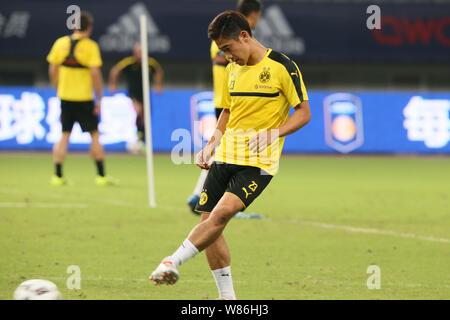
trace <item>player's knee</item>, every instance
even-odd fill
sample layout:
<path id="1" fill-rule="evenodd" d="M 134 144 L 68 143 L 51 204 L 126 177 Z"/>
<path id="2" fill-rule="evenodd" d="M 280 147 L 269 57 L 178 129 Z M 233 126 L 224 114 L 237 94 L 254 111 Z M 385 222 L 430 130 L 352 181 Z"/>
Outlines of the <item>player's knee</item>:
<path id="1" fill-rule="evenodd" d="M 214 223 L 217 225 L 222 226 L 226 225 L 227 223 L 237 211 L 236 210 L 232 205 L 227 205 L 221 204 L 223 205 L 216 206 L 213 211 L 210 218 L 212 218 Z"/>
<path id="2" fill-rule="evenodd" d="M 63 132 L 63 133 L 59 141 L 58 145 L 62 145 L 63 146 L 67 144 L 68 144 L 70 136 L 70 133 Z"/>
<path id="3" fill-rule="evenodd" d="M 213 227 L 218 228 L 220 229 L 225 227 L 225 226 L 229 220 L 230 219 L 226 216 L 219 213 L 220 214 L 216 214 L 210 217 L 209 222 L 210 220 L 213 226 Z"/>

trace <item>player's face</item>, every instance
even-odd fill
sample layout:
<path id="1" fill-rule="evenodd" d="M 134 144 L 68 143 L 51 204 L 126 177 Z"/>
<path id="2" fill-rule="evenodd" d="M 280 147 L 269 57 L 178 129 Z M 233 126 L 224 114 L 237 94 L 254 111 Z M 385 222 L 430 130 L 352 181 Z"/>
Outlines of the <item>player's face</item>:
<path id="1" fill-rule="evenodd" d="M 226 59 L 230 61 L 235 62 L 240 65 L 246 65 L 248 61 L 250 54 L 250 50 L 249 41 L 250 37 L 248 33 L 244 31 L 242 31 L 238 39 L 219 38 L 216 43 L 220 50 L 224 52 Z"/>
<path id="2" fill-rule="evenodd" d="M 139 61 L 141 60 L 141 48 L 140 44 L 136 44 L 133 48 L 133 53 L 135 58 Z"/>

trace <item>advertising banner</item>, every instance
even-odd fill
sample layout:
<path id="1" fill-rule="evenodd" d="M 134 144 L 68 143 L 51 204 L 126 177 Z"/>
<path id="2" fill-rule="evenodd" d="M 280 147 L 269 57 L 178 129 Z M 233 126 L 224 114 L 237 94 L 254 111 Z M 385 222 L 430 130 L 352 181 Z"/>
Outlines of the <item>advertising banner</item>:
<path id="1" fill-rule="evenodd" d="M 305 128 L 286 138 L 284 151 L 294 153 L 387 153 L 450 154 L 450 93 L 386 92 L 339 92 L 310 90 L 309 96 L 312 113 L 312 120 Z M 60 112 L 60 103 L 53 89 L 37 89 L 30 87 L 0 87 L 0 150 L 49 150 L 61 135 Z M 161 93 L 152 93 L 152 124 L 154 149 L 158 152 L 171 152 L 181 146 L 189 152 L 197 150 L 208 140 L 214 129 L 215 124 L 212 92 L 189 89 L 167 90 Z M 112 94 L 106 93 L 102 101 L 101 122 L 99 128 L 101 139 L 107 150 L 126 151 L 128 146 L 137 140 L 135 121 L 136 115 L 130 99 L 122 91 Z M 88 150 L 90 138 L 88 133 L 83 133 L 77 124 L 71 135 L 71 150 Z"/>

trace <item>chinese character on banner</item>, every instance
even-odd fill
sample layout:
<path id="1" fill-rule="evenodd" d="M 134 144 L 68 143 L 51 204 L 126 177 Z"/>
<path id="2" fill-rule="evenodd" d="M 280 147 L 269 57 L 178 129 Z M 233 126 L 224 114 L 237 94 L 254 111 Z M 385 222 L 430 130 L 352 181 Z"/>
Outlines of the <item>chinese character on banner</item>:
<path id="1" fill-rule="evenodd" d="M 450 105 L 450 100 L 440 99 L 424 99 L 419 96 L 413 96 L 410 100 L 403 111 L 405 118 L 404 123 L 404 127 L 407 131 L 407 136 L 410 141 L 423 141 L 428 148 L 442 148 L 446 146 L 450 140 L 450 119 L 449 115 Z"/>
<path id="2" fill-rule="evenodd" d="M 45 104 L 39 94 L 31 92 L 23 92 L 19 100 L 17 100 L 11 95 L 0 95 L 0 141 L 3 141 L 16 138 L 18 144 L 30 144 L 36 139 L 41 140 L 45 135 L 45 130 L 41 123 L 45 116 Z"/>
<path id="3" fill-rule="evenodd" d="M 23 92 L 21 95 L 21 99 L 15 101 L 13 106 L 14 128 L 16 135 L 17 142 L 20 144 L 28 144 L 34 141 L 35 138 L 42 140 L 45 135 L 45 130 L 41 123 L 41 122 L 45 117 L 45 104 L 42 98 L 39 94 L 31 92 Z"/>

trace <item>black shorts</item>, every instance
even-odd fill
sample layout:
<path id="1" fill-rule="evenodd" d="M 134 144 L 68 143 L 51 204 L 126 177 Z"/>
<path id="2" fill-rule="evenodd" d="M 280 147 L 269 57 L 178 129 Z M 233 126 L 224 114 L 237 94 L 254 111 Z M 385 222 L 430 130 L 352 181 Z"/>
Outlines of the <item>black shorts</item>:
<path id="1" fill-rule="evenodd" d="M 218 163 L 214 162 L 209 170 L 199 201 L 194 209 L 198 212 L 211 212 L 219 201 L 225 192 L 229 192 L 234 194 L 241 199 L 245 209 L 259 196 L 269 183 L 273 176 L 268 174 L 259 168 L 251 166 L 246 166 L 223 163 Z"/>
<path id="2" fill-rule="evenodd" d="M 95 106 L 94 101 L 80 101 L 82 102 L 61 100 L 61 114 L 62 132 L 71 132 L 74 124 L 78 122 L 83 132 L 92 132 L 98 130 L 99 117 L 94 114 L 94 108 Z"/>

